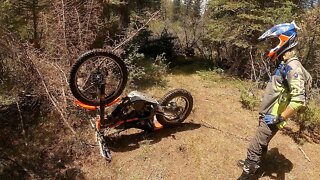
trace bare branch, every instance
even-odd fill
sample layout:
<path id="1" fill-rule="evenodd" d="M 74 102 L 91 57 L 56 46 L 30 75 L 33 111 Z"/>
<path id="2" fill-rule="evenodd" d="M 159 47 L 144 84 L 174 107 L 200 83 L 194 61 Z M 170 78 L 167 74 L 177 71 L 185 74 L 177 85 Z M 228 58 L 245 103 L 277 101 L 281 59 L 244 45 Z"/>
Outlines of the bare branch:
<path id="1" fill-rule="evenodd" d="M 26 134 L 24 126 L 24 124 L 21 112 L 20 107 L 18 102 L 16 102 L 17 108 L 19 113 L 19 117 L 21 122 L 22 129 L 22 133 L 26 141 Z M 27 145 L 27 142 L 25 142 L 25 145 Z"/>
<path id="2" fill-rule="evenodd" d="M 65 7 L 64 0 L 61 0 L 62 6 L 62 15 L 63 23 L 62 21 L 63 30 L 63 34 L 64 38 L 65 48 L 69 49 L 68 48 L 66 36 L 66 26 L 65 11 Z"/>
<path id="3" fill-rule="evenodd" d="M 159 14 L 160 11 L 156 11 L 143 26 L 140 27 L 137 31 L 127 38 L 114 48 L 113 49 L 114 52 L 116 50 L 125 44 L 138 34 L 142 29 L 144 29 L 145 26 L 150 23 L 151 19 L 152 21 L 154 17 Z"/>
<path id="4" fill-rule="evenodd" d="M 253 74 L 254 78 L 253 76 L 255 82 L 257 79 L 256 72 L 253 61 L 252 51 L 252 47 L 250 47 L 250 51 L 249 52 L 251 61 L 251 65 Z"/>
<path id="5" fill-rule="evenodd" d="M 66 119 L 63 113 L 63 112 L 58 106 L 55 100 L 53 99 L 55 99 L 51 94 L 49 91 L 47 86 L 44 80 L 42 75 L 39 70 L 35 65 L 31 59 L 30 60 L 38 74 L 41 80 L 43 86 L 47 94 L 47 95 L 51 102 L 59 113 L 61 117 L 67 126 L 71 131 L 74 134 L 76 134 L 75 130 L 73 129 Z"/>
<path id="6" fill-rule="evenodd" d="M 82 38 L 82 34 L 81 25 L 79 13 L 76 7 L 75 6 L 75 10 L 77 17 L 78 25 L 79 37 L 80 47 L 83 48 Z"/>
<path id="7" fill-rule="evenodd" d="M 298 147 L 299 149 L 303 154 L 306 159 L 310 162 L 311 162 L 310 158 L 308 157 L 302 148 L 303 147 Z"/>

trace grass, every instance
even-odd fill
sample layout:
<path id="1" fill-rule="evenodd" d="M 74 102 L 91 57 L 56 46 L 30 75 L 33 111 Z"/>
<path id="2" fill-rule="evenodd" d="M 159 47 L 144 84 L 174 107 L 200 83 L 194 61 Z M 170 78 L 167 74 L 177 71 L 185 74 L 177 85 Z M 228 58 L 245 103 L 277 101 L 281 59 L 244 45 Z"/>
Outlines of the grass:
<path id="1" fill-rule="evenodd" d="M 214 70 L 208 71 L 196 71 L 197 75 L 201 77 L 204 81 L 208 83 L 208 87 L 218 86 L 217 85 L 217 83 L 222 84 L 227 84 L 232 86 L 239 90 L 241 93 L 240 97 L 240 101 L 242 104 L 244 108 L 251 110 L 256 110 L 259 106 L 260 102 L 259 97 L 261 95 L 261 91 L 257 88 L 253 82 L 246 81 L 232 77 L 226 76 L 228 75 L 221 74 L 222 72 L 218 69 Z"/>
<path id="2" fill-rule="evenodd" d="M 176 64 L 177 65 L 172 68 L 172 73 L 175 74 L 183 74 L 188 75 L 197 73 L 199 71 L 205 72 L 206 71 L 210 71 L 216 69 L 217 71 L 217 68 L 214 68 L 213 64 L 210 62 L 205 60 L 199 59 L 193 60 L 195 59 L 189 59 L 185 57 L 177 57 L 176 61 L 175 59 Z M 221 69 L 220 70 L 221 72 Z"/>
<path id="3" fill-rule="evenodd" d="M 18 98 L 19 97 L 15 97 L 6 95 L 1 95 L 0 93 L 0 101 L 1 105 L 9 105 L 13 103 L 17 102 Z"/>
<path id="4" fill-rule="evenodd" d="M 220 75 L 215 72 L 215 71 L 199 70 L 201 71 L 196 71 L 196 74 L 200 77 L 205 81 L 212 82 L 220 82 L 224 80 L 224 78 Z"/>
<path id="5" fill-rule="evenodd" d="M 18 101 L 18 93 L 15 92 L 12 88 L 1 86 L 0 89 L 0 105 L 9 105 Z"/>

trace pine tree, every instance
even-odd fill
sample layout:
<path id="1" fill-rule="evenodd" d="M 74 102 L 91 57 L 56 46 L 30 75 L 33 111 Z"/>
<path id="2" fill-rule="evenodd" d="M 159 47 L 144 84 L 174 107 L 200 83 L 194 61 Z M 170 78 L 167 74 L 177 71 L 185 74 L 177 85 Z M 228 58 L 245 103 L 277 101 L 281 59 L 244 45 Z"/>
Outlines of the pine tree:
<path id="1" fill-rule="evenodd" d="M 40 47 L 40 44 L 39 26 L 38 27 L 39 21 L 39 13 L 44 10 L 44 8 L 48 6 L 48 1 L 44 0 L 15 0 L 11 1 L 5 1 L 0 3 L 2 10 L 8 12 L 4 14 L 0 13 L 5 17 L 1 18 L 3 24 L 11 30 L 20 34 L 21 38 L 29 40 L 33 43 L 35 47 Z M 32 36 L 28 35 L 32 33 Z"/>
<path id="2" fill-rule="evenodd" d="M 256 52 L 252 55 L 258 57 L 261 52 L 256 51 L 263 48 L 257 48 L 257 38 L 266 30 L 277 24 L 289 22 L 297 18 L 297 14 L 295 10 L 297 6 L 291 1 L 268 1 L 264 0 L 260 1 L 246 1 L 242 0 L 238 1 L 216 0 L 212 0 L 209 4 L 209 9 L 212 14 L 211 20 L 208 24 L 209 33 L 206 40 L 210 41 L 217 46 L 216 49 L 220 57 L 217 59 L 228 59 L 231 72 L 240 75 L 246 75 L 246 66 L 248 65 L 250 57 L 250 53 Z M 220 53 L 222 44 L 224 53 Z"/>

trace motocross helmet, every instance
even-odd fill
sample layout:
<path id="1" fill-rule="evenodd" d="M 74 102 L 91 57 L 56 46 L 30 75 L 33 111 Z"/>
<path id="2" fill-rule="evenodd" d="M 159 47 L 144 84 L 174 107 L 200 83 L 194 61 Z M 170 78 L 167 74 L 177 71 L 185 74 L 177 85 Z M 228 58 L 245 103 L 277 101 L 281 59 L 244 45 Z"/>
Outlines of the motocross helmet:
<path id="1" fill-rule="evenodd" d="M 294 47 L 298 44 L 297 39 L 297 30 L 301 29 L 296 25 L 294 21 L 290 23 L 288 23 L 280 24 L 273 27 L 267 31 L 258 38 L 258 40 L 262 41 L 266 40 L 270 41 L 270 45 L 272 45 L 272 49 L 266 52 L 266 56 L 273 61 L 274 61 L 281 55 Z"/>

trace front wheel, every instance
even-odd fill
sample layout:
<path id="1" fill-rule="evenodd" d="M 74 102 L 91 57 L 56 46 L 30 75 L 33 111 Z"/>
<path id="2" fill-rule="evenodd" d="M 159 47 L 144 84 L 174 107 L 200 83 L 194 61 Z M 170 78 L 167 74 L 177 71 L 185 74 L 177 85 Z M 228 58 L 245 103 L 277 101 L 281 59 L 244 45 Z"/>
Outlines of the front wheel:
<path id="1" fill-rule="evenodd" d="M 108 51 L 98 49 L 89 51 L 79 57 L 71 69 L 69 79 L 69 85 L 72 93 L 75 97 L 77 99 L 84 104 L 96 106 L 100 105 L 100 97 L 99 93 L 103 83 L 105 86 L 105 97 L 102 103 L 106 104 L 111 102 L 121 95 L 126 85 L 127 80 L 128 76 L 127 68 L 121 58 Z"/>
<path id="2" fill-rule="evenodd" d="M 191 94 L 187 91 L 183 89 L 176 89 L 171 91 L 164 95 L 159 104 L 162 106 L 163 110 L 163 114 L 157 114 L 156 117 L 159 123 L 163 125 L 164 126 L 171 126 L 182 123 L 189 115 L 191 113 L 193 106 L 193 98 Z"/>

